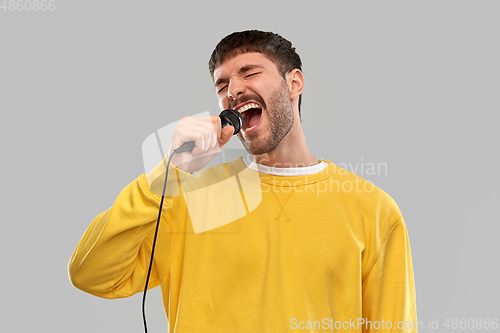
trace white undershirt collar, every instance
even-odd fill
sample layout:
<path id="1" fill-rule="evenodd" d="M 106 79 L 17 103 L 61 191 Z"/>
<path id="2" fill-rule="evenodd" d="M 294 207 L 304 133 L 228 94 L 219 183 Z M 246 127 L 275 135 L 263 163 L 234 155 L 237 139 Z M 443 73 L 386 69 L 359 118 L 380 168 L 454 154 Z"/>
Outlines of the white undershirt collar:
<path id="1" fill-rule="evenodd" d="M 261 164 L 256 163 L 251 159 L 249 153 L 242 158 L 245 164 L 251 169 L 259 172 L 273 175 L 278 176 L 298 176 L 311 175 L 320 172 L 325 169 L 329 164 L 321 160 L 318 164 L 312 166 L 304 167 L 298 167 L 282 168 L 272 167 Z"/>

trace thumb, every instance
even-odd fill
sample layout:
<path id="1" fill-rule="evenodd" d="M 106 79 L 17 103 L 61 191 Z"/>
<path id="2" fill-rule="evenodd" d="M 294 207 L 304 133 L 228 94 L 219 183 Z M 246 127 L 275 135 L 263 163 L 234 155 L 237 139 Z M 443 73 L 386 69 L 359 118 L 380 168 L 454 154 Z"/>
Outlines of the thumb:
<path id="1" fill-rule="evenodd" d="M 230 140 L 230 139 L 234 132 L 234 127 L 231 125 L 229 125 L 227 126 L 221 130 L 221 135 L 218 141 L 220 149 L 221 148 Z"/>

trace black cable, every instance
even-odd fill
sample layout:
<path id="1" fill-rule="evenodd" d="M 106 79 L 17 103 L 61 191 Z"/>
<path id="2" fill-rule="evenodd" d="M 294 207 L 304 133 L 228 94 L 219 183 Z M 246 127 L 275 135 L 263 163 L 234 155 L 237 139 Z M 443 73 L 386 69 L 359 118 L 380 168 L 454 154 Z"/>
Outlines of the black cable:
<path id="1" fill-rule="evenodd" d="M 157 237 L 163 204 L 168 177 L 170 164 L 171 159 L 174 155 L 193 150 L 195 146 L 195 141 L 188 141 L 190 142 L 185 142 L 178 148 L 174 150 L 167 163 L 166 172 L 160 204 L 153 243 L 149 267 L 144 290 L 142 305 L 142 310 L 145 333 L 148 333 L 145 313 L 145 303 L 147 290 L 154 257 L 154 254 Z M 243 124 L 243 118 L 240 113 L 232 109 L 226 109 L 228 110 L 223 110 L 219 116 L 221 119 L 221 127 L 223 128 L 229 125 L 234 127 L 233 135 L 237 135 Z"/>
<path id="2" fill-rule="evenodd" d="M 158 215 L 158 218 L 156 224 L 156 228 L 153 242 L 150 262 L 147 276 L 143 295 L 142 308 L 143 319 L 145 332 L 148 332 L 147 328 L 145 312 L 145 303 L 147 290 L 153 261 L 155 248 L 159 226 L 162 209 L 165 193 L 168 178 L 170 163 L 171 160 L 174 155 L 179 152 L 177 148 L 169 158 L 167 164 L 166 172 L 160 204 Z"/>

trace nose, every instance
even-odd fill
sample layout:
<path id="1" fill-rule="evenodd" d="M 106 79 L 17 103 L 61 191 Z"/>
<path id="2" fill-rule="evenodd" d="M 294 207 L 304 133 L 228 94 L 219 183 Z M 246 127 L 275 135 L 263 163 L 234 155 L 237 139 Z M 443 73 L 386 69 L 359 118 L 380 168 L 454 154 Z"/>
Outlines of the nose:
<path id="1" fill-rule="evenodd" d="M 234 79 L 231 79 L 228 86 L 227 95 L 230 100 L 232 99 L 234 100 L 238 98 L 242 95 L 243 95 L 246 89 L 245 85 L 244 84 L 241 80 L 237 78 L 232 78 Z"/>

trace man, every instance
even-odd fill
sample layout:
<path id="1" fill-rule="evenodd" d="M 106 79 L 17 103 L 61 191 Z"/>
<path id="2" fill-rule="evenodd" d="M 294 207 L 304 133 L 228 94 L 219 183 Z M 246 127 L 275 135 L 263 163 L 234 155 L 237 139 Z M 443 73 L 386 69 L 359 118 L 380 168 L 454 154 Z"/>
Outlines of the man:
<path id="1" fill-rule="evenodd" d="M 302 329 L 322 332 L 338 330 L 358 332 L 385 329 L 389 331 L 416 331 L 416 307 L 412 263 L 408 236 L 404 220 L 397 206 L 390 196 L 370 183 L 328 161 L 320 161 L 311 154 L 306 144 L 300 118 L 300 100 L 304 85 L 300 59 L 289 41 L 276 34 L 258 31 L 243 31 L 226 36 L 215 48 L 209 64 L 221 110 L 233 107 L 244 115 L 243 129 L 238 135 L 249 154 L 231 162 L 203 169 L 228 141 L 233 133 L 232 125 L 221 129 L 219 117 L 183 118 L 175 128 L 170 151 L 189 141 L 195 141 L 195 150 L 173 156 L 171 175 L 181 184 L 178 195 L 169 195 L 165 199 L 150 285 L 161 287 L 170 332 L 288 332 Z M 160 199 L 153 189 L 162 169 L 161 163 L 154 172 L 137 178 L 122 191 L 111 208 L 97 216 L 81 239 L 70 261 L 69 272 L 72 283 L 81 290 L 103 298 L 128 297 L 143 290 L 145 282 Z M 240 186 L 258 184 L 262 201 L 250 208 L 252 197 L 244 197 L 246 214 L 231 222 L 203 229 L 194 220 L 196 213 L 187 206 L 210 207 L 203 199 L 191 204 L 184 184 L 214 179 L 230 179 L 232 175 L 239 175 Z M 257 180 L 245 176 L 246 170 L 256 170 Z M 203 193 L 211 193 L 208 185 Z"/>

